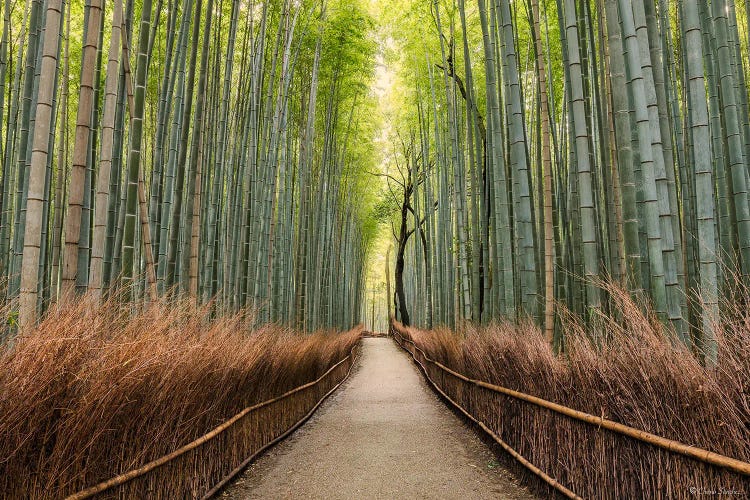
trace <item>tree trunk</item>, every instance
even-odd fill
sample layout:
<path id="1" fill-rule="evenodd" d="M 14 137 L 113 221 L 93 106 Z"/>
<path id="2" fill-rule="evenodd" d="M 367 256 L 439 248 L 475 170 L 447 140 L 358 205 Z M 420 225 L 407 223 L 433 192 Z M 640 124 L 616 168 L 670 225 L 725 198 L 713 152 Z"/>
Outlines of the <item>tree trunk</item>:
<path id="1" fill-rule="evenodd" d="M 19 314 L 19 325 L 24 328 L 33 326 L 37 320 L 38 300 L 38 280 L 39 256 L 41 243 L 43 206 L 46 199 L 45 189 L 48 157 L 50 143 L 49 138 L 52 125 L 53 106 L 57 68 L 62 12 L 62 0 L 48 0 L 46 16 L 40 76 L 40 85 L 35 116 L 35 126 L 32 147 L 31 167 L 26 215 L 24 226 L 24 243 L 21 273 Z"/>
<path id="2" fill-rule="evenodd" d="M 77 281 L 79 258 L 79 243 L 81 239 L 81 226 L 85 193 L 85 180 L 90 144 L 92 115 L 94 106 L 94 79 L 96 71 L 96 62 L 99 45 L 102 10 L 102 0 L 90 0 L 88 7 L 88 21 L 83 49 L 81 68 L 81 80 L 75 134 L 75 139 L 69 189 L 68 210 L 65 227 L 65 252 L 63 260 L 62 296 L 70 298 L 75 290 Z"/>

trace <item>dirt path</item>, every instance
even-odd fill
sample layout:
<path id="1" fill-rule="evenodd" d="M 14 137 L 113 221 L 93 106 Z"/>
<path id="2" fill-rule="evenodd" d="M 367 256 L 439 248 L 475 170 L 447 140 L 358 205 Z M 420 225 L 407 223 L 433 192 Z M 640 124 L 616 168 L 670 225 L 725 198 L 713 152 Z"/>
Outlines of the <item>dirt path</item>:
<path id="1" fill-rule="evenodd" d="M 492 453 L 429 389 L 407 356 L 388 338 L 368 338 L 363 340 L 363 348 L 355 371 L 341 389 L 324 404 L 307 424 L 256 462 L 223 494 L 223 498 L 246 499 L 304 498 L 309 499 L 392 499 L 431 498 L 468 500 L 481 499 L 503 499 L 522 500 L 534 498 L 528 491 L 518 485 L 510 473 L 497 466 Z"/>

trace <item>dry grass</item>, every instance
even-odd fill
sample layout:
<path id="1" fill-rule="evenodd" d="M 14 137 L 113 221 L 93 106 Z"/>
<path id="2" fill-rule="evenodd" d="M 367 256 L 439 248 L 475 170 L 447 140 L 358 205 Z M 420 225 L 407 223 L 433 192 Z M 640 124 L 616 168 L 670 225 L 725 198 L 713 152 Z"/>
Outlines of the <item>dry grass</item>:
<path id="1" fill-rule="evenodd" d="M 556 357 L 538 328 L 528 322 L 519 326 L 503 323 L 483 328 L 466 327 L 459 335 L 447 330 L 423 331 L 405 328 L 404 332 L 431 357 L 472 378 L 487 381 L 656 434 L 748 462 L 750 458 L 750 323 L 747 312 L 736 307 L 727 316 L 734 319 L 719 325 L 719 365 L 713 369 L 703 366 L 690 351 L 672 340 L 660 324 L 634 304 L 627 295 L 613 287 L 609 290 L 617 307 L 614 316 L 601 318 L 596 328 L 586 328 L 573 317 L 565 318 L 566 353 Z M 701 492 L 736 492 L 735 499 L 750 496 L 750 479 L 675 455 L 509 397 L 465 384 L 429 365 L 430 376 L 453 398 L 484 422 L 527 459 L 584 498 L 691 498 Z"/>
<path id="2" fill-rule="evenodd" d="M 208 311 L 183 303 L 156 303 L 135 314 L 113 302 L 93 308 L 84 301 L 52 311 L 39 327 L 24 333 L 0 354 L 0 498 L 58 498 L 105 480 L 166 454 L 204 434 L 244 408 L 316 379 L 335 363 L 345 357 L 359 338 L 359 329 L 341 335 L 325 332 L 302 336 L 276 325 L 253 329 L 253 317 L 244 313 L 211 321 Z M 119 493 L 125 497 L 139 497 L 147 490 L 149 498 L 174 498 L 201 495 L 243 459 L 294 423 L 346 373 L 347 363 L 322 384 L 261 411 L 237 425 L 232 430 L 174 463 L 157 470 Z"/>

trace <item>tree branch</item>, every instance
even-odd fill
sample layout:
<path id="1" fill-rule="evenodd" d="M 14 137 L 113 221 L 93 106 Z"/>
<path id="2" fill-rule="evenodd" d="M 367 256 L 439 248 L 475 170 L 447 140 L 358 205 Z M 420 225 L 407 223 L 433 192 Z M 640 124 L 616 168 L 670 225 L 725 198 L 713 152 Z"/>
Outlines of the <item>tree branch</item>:
<path id="1" fill-rule="evenodd" d="M 453 65 L 452 56 L 448 58 L 448 69 L 438 63 L 436 66 L 447 74 L 451 78 L 455 81 L 461 95 L 473 111 L 476 117 L 476 125 L 484 143 L 486 144 L 486 128 L 483 117 L 477 108 L 473 100 L 468 98 L 466 88 L 462 79 L 455 71 Z"/>
<path id="2" fill-rule="evenodd" d="M 389 174 L 384 173 L 370 172 L 369 171 L 365 173 L 367 173 L 370 175 L 378 177 L 384 177 L 389 179 L 392 180 L 397 183 L 403 188 L 405 188 L 404 184 L 400 181 L 391 175 Z"/>

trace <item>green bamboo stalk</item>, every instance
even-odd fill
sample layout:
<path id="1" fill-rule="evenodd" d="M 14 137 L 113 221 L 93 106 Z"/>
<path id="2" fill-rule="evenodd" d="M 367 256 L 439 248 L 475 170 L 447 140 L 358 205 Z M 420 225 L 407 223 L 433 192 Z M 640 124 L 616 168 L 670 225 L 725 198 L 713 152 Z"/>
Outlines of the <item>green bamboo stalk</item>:
<path id="1" fill-rule="evenodd" d="M 37 319 L 38 305 L 38 276 L 43 216 L 43 206 L 45 202 L 45 183 L 47 175 L 47 160 L 50 144 L 49 138 L 52 127 L 53 103 L 56 86 L 57 61 L 59 56 L 60 31 L 62 15 L 62 0 L 49 0 L 47 4 L 40 74 L 40 85 L 35 114 L 34 136 L 32 145 L 31 172 L 29 176 L 29 185 L 26 218 L 24 222 L 24 243 L 20 289 L 19 322 L 21 328 L 33 326 Z"/>

